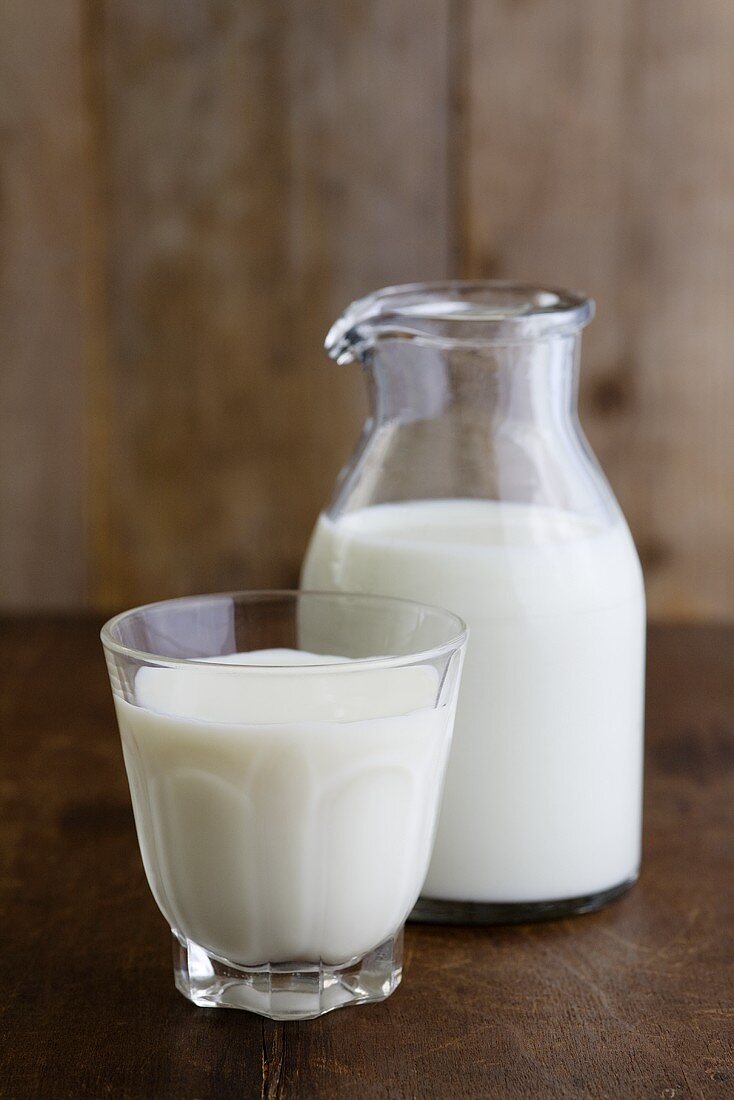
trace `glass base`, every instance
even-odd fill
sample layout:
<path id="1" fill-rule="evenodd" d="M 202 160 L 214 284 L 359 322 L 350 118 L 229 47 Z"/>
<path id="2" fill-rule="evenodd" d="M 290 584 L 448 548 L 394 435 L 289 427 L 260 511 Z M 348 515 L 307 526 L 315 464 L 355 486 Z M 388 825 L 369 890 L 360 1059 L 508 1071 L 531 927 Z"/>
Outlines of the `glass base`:
<path id="1" fill-rule="evenodd" d="M 267 964 L 250 968 L 224 962 L 212 956 L 202 947 L 173 933 L 174 976 L 177 989 L 197 1006 L 243 1009 L 276 1020 L 311 1019 L 344 1006 L 371 1003 L 386 999 L 399 985 L 402 974 L 403 928 L 395 935 L 358 961 L 341 966 L 332 966 L 322 963 L 291 963 Z"/>
<path id="2" fill-rule="evenodd" d="M 481 903 L 420 898 L 408 919 L 417 922 L 455 924 L 490 925 L 513 924 L 555 919 L 592 912 L 601 908 L 627 892 L 638 877 L 634 875 L 620 884 L 599 892 L 570 898 L 548 901 L 508 903 Z"/>

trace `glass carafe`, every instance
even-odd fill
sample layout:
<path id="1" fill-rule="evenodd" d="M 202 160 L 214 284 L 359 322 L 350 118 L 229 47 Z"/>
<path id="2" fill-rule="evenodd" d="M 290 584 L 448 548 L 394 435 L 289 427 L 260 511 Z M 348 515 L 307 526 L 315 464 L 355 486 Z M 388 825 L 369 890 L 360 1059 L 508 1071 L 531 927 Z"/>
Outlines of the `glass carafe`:
<path id="1" fill-rule="evenodd" d="M 387 288 L 352 304 L 328 334 L 326 348 L 337 363 L 361 362 L 366 374 L 372 408 L 353 457 L 339 476 L 334 497 L 318 522 L 304 564 L 303 587 L 400 595 L 445 606 L 469 622 L 470 634 L 451 759 L 433 857 L 415 918 L 480 923 L 515 921 L 589 911 L 620 895 L 637 878 L 640 854 L 645 611 L 640 565 L 627 525 L 578 423 L 576 408 L 580 332 L 593 316 L 593 302 L 578 294 L 513 284 L 452 282 Z"/>

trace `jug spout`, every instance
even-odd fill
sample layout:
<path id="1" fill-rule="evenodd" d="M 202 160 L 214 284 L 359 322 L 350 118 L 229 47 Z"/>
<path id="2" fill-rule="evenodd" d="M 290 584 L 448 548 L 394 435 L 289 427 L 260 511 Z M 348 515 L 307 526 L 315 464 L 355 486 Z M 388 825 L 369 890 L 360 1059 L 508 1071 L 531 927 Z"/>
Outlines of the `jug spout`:
<path id="1" fill-rule="evenodd" d="M 418 340 L 439 347 L 471 347 L 532 342 L 578 332 L 593 318 L 594 301 L 580 293 L 549 288 L 541 288 L 512 282 L 490 281 L 471 282 L 447 281 L 387 287 L 352 303 L 330 329 L 325 342 L 327 353 L 340 364 L 364 360 L 377 341 L 388 339 Z"/>

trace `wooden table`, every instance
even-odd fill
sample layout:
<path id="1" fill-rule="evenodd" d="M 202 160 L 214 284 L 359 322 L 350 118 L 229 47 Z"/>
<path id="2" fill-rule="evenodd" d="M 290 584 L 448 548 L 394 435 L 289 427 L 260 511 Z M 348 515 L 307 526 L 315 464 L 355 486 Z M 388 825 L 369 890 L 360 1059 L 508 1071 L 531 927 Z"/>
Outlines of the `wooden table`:
<path id="1" fill-rule="evenodd" d="M 0 1093 L 3 1097 L 227 1098 L 232 1097 L 437 1097 L 734 1097 L 733 1022 L 734 629 L 656 628 L 650 637 L 645 865 L 641 881 L 629 895 L 602 913 L 555 923 L 500 929 L 411 926 L 407 933 L 407 969 L 402 988 L 385 1004 L 337 1012 L 314 1022 L 275 1024 L 242 1012 L 197 1009 L 174 991 L 168 931 L 149 894 L 140 862 L 96 623 L 89 620 L 13 620 L 1 622 L 0 644 L 2 949 Z"/>

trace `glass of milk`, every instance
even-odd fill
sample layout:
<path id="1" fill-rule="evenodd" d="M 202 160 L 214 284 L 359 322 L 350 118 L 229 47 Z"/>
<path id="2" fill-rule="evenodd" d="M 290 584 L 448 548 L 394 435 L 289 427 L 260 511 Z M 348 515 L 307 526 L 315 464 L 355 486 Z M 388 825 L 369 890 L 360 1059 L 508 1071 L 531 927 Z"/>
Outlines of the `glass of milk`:
<path id="1" fill-rule="evenodd" d="M 173 934 L 175 986 L 195 1004 L 247 1009 L 277 1020 L 315 1017 L 340 1006 L 383 1000 L 402 978 L 402 927 L 420 892 L 430 857 L 452 731 L 466 637 L 465 624 L 454 614 L 410 601 L 361 595 L 280 592 L 199 596 L 152 604 L 116 616 L 102 630 L 143 863 L 151 891 Z"/>
<path id="2" fill-rule="evenodd" d="M 336 492 L 317 524 L 304 564 L 302 584 L 312 588 L 380 593 L 439 603 L 464 617 L 471 632 L 436 843 L 416 916 L 421 919 L 493 923 L 565 915 L 594 909 L 625 891 L 638 875 L 640 852 L 645 604 L 640 564 L 624 518 L 580 428 L 576 407 L 581 329 L 592 319 L 593 303 L 582 295 L 546 288 L 489 282 L 410 285 L 385 289 L 351 305 L 327 336 L 327 351 L 340 363 L 358 362 L 364 368 L 371 401 L 370 414 L 355 453 L 338 480 Z"/>

